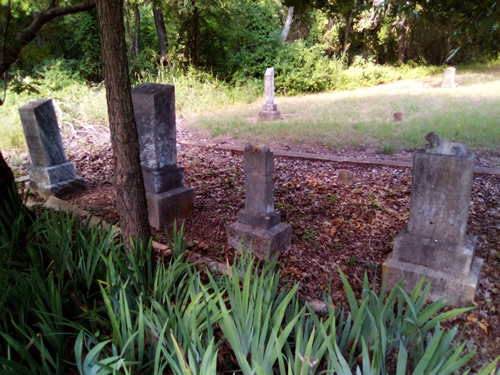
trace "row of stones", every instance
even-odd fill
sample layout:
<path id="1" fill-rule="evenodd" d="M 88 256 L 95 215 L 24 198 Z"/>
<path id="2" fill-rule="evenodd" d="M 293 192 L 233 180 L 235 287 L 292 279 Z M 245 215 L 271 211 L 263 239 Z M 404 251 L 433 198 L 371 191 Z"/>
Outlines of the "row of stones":
<path id="1" fill-rule="evenodd" d="M 407 289 L 411 289 L 423 275 L 427 275 L 433 283 L 430 296 L 433 300 L 444 295 L 453 295 L 460 301 L 473 300 L 482 261 L 473 255 L 477 239 L 466 235 L 466 230 L 475 158 L 463 145 L 442 141 L 437 134 L 431 133 L 426 136 L 431 148 L 415 152 L 409 220 L 407 226 L 395 237 L 393 253 L 384 264 L 384 273 L 387 277 L 389 285 L 393 285 L 403 276 L 406 280 Z M 131 90 L 140 146 L 140 155 L 146 190 L 150 224 L 158 229 L 171 224 L 175 218 L 186 218 L 193 210 L 194 193 L 192 189 L 184 185 L 184 169 L 177 165 L 175 110 L 175 91 L 173 85 L 143 84 Z M 275 210 L 273 191 L 273 172 L 274 156 L 268 147 L 255 147 L 250 145 L 245 148 L 243 156 L 246 188 L 245 208 L 238 213 L 238 220 L 227 228 L 229 244 L 240 251 L 251 247 L 254 254 L 262 258 L 273 257 L 291 248 L 291 224 L 282 223 L 279 212 Z M 51 99 L 32 102 L 19 109 L 32 161 L 29 171 L 32 188 L 48 195 L 53 194 L 72 186 L 83 187 L 83 182 L 76 176 L 74 165 L 66 160 Z"/>

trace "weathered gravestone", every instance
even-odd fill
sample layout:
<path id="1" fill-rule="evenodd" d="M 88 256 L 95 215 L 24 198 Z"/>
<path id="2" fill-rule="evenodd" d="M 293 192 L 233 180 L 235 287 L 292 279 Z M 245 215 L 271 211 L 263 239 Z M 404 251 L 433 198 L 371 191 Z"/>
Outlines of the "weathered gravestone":
<path id="1" fill-rule="evenodd" d="M 28 169 L 30 180 L 30 190 L 34 191 L 46 198 L 52 195 L 61 195 L 80 191 L 86 189 L 86 185 L 82 179 L 76 175 L 75 167 L 73 163 L 67 161 L 63 146 L 61 137 L 53 104 L 51 99 L 40 99 L 31 102 L 19 108 L 19 111 L 25 137 L 32 162 Z"/>
<path id="2" fill-rule="evenodd" d="M 281 222 L 280 213 L 274 209 L 273 184 L 273 172 L 274 156 L 268 147 L 255 147 L 251 145 L 246 145 L 243 155 L 246 193 L 245 208 L 238 212 L 238 221 L 228 226 L 227 231 L 229 245 L 238 250 L 251 248 L 254 255 L 260 258 L 273 257 L 282 251 L 291 249 L 291 225 Z"/>
<path id="3" fill-rule="evenodd" d="M 261 112 L 259 112 L 259 117 L 261 120 L 270 121 L 281 119 L 281 112 L 277 110 L 277 104 L 274 103 L 274 69 L 274 67 L 267 68 L 265 75 L 265 95 L 266 101 Z"/>
<path id="4" fill-rule="evenodd" d="M 458 303 L 473 301 L 483 260 L 474 256 L 477 237 L 466 235 L 466 230 L 475 161 L 474 155 L 466 150 L 465 145 L 442 141 L 436 133 L 430 133 L 425 137 L 430 143 L 430 149 L 417 151 L 414 155 L 414 163 L 411 194 L 410 211 L 408 223 L 395 238 L 393 252 L 383 266 L 383 273 L 387 278 L 388 286 L 394 286 L 403 276 L 405 280 L 405 290 L 411 291 L 423 275 L 427 275 L 427 279 L 432 283 L 428 299 L 435 300 L 446 296 Z"/>
<path id="5" fill-rule="evenodd" d="M 193 189 L 184 185 L 184 168 L 177 166 L 177 160 L 175 110 L 175 88 L 171 85 L 144 83 L 132 89 L 132 97 L 140 147 L 140 156 L 147 200 L 150 225 L 157 229 L 171 225 L 175 219 L 187 218 L 192 213 L 194 197 Z"/>
<path id="6" fill-rule="evenodd" d="M 443 82 L 441 86 L 443 88 L 452 88 L 457 87 L 457 85 L 455 81 L 456 72 L 456 68 L 452 67 L 448 67 L 444 72 L 444 78 Z"/>

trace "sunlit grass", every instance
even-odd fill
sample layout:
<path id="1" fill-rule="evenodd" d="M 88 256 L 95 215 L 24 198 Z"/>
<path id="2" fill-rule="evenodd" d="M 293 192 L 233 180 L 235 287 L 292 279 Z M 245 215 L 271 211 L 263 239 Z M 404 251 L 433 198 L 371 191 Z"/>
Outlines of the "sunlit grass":
<path id="1" fill-rule="evenodd" d="M 263 122 L 256 120 L 264 100 L 262 91 L 262 82 L 250 81 L 236 87 L 212 78 L 206 74 L 193 71 L 175 76 L 167 71 L 160 71 L 158 75 L 146 75 L 139 81 L 174 84 L 176 89 L 176 109 L 178 118 L 187 118 L 186 122 L 192 131 L 206 133 L 211 137 L 228 136 L 247 141 L 263 142 L 277 140 L 292 143 L 317 143 L 337 148 L 375 147 L 385 152 L 404 149 L 411 150 L 422 146 L 425 134 L 430 131 L 436 131 L 444 138 L 466 144 L 470 148 L 499 152 L 500 143 L 500 70 L 498 64 L 489 66 L 476 66 L 457 69 L 457 89 L 440 89 L 443 68 L 413 68 L 406 66 L 399 68 L 381 67 L 385 80 L 404 78 L 419 78 L 411 80 L 400 80 L 387 84 L 353 90 L 289 97 L 276 96 L 276 102 L 282 114 L 283 121 Z M 18 112 L 19 107 L 37 98 L 53 98 L 62 131 L 83 125 L 107 125 L 107 113 L 104 86 L 89 86 L 75 81 L 57 92 L 43 86 L 38 95 L 16 94 L 8 91 L 6 103 L 0 107 L 0 150 L 25 149 L 26 145 Z M 363 69 L 355 66 L 342 73 L 352 81 L 346 80 L 345 87 L 362 85 Z M 403 121 L 395 122 L 392 115 L 396 112 L 403 112 Z M 441 74 L 429 75 L 438 70 Z"/>
<path id="2" fill-rule="evenodd" d="M 415 80 L 395 82 L 391 84 L 349 91 L 292 97 L 277 97 L 276 102 L 282 114 L 282 121 L 264 122 L 256 120 L 264 100 L 260 99 L 249 105 L 200 117 L 192 126 L 207 129 L 212 136 L 227 135 L 247 141 L 279 140 L 284 139 L 294 142 L 315 142 L 333 147 L 352 148 L 368 146 L 410 150 L 423 146 L 425 134 L 433 130 L 448 140 L 464 143 L 470 148 L 500 152 L 500 66 L 469 72 L 458 72 L 456 80 L 459 86 L 453 89 L 441 88 L 442 75 Z M 403 112 L 403 121 L 395 122 L 393 116 L 395 112 Z"/>

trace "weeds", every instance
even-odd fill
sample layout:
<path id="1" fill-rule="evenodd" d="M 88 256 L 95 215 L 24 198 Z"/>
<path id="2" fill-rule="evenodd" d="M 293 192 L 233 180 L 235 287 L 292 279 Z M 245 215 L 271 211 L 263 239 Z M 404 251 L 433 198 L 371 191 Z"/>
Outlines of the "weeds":
<path id="1" fill-rule="evenodd" d="M 164 374 L 215 374 L 222 371 L 250 374 L 313 374 L 317 373 L 356 374 L 451 374 L 455 371 L 467 371 L 465 366 L 475 353 L 463 354 L 465 344 L 453 344 L 457 328 L 447 331 L 439 323 L 471 309 L 444 310 L 443 299 L 430 304 L 425 303 L 429 288 L 422 280 L 409 296 L 399 285 L 387 293 L 383 282 L 379 292 L 371 288 L 365 275 L 361 298 L 357 299 L 344 274 L 339 270 L 346 294 L 349 309 L 334 308 L 334 301 L 326 297 L 327 313 L 321 316 L 297 298 L 297 284 L 288 289 L 283 287 L 275 260 L 259 265 L 246 250 L 232 265 L 225 276 L 216 276 L 205 270 L 203 274 L 185 260 L 182 228 L 174 231 L 172 258 L 166 263 L 153 257 L 151 243 L 136 244 L 132 252 L 125 251 L 113 231 L 94 228 L 70 215 L 47 212 L 31 220 L 8 218 L 9 213 L 2 211 L 2 222 L 12 223 L 11 230 L 0 231 L 0 373 L 63 374 L 77 371 L 81 374 Z M 220 346 L 226 349 L 226 368 L 219 368 Z M 487 375 L 495 368 L 497 360 L 479 373 Z"/>

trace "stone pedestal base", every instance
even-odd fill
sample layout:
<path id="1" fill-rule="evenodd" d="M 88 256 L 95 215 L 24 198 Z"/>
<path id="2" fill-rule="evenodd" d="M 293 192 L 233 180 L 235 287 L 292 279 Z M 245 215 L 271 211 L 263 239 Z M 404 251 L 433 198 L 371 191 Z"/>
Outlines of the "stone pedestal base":
<path id="1" fill-rule="evenodd" d="M 276 110 L 274 111 L 263 111 L 259 112 L 259 119 L 265 121 L 271 121 L 280 120 L 281 118 L 281 112 Z"/>
<path id="2" fill-rule="evenodd" d="M 400 261 L 393 259 L 391 255 L 383 265 L 383 274 L 387 281 L 387 288 L 391 288 L 399 281 L 403 278 L 405 279 L 404 288 L 407 293 L 411 293 L 414 288 L 422 276 L 426 275 L 426 281 L 431 281 L 431 287 L 427 298 L 433 301 L 445 297 L 455 305 L 461 305 L 469 301 L 473 301 L 478 284 L 480 272 L 482 266 L 483 260 L 479 258 L 474 257 L 469 275 L 460 277 L 455 273 L 449 273 L 410 263 Z"/>
<path id="3" fill-rule="evenodd" d="M 172 226 L 175 219 L 184 219 L 190 216 L 193 210 L 194 198 L 194 192 L 192 188 L 184 186 L 182 186 L 162 193 L 156 194 L 148 192 L 146 193 L 149 221 L 150 225 L 156 229 L 161 230 L 166 226 Z"/>
<path id="4" fill-rule="evenodd" d="M 239 251 L 251 248 L 253 255 L 261 259 L 272 258 L 276 255 L 291 248 L 291 224 L 281 223 L 267 230 L 236 222 L 227 227 L 228 240 L 228 244 Z"/>
<path id="5" fill-rule="evenodd" d="M 174 189 L 180 187 L 184 185 L 184 168 L 180 167 L 176 165 L 171 165 L 158 169 L 154 169 L 142 166 L 142 169 L 144 181 L 145 190 L 157 194 L 165 191 Z"/>
<path id="6" fill-rule="evenodd" d="M 271 228 L 277 225 L 281 222 L 281 216 L 278 211 L 274 211 L 270 213 L 260 215 L 250 211 L 243 209 L 238 212 L 238 222 L 251 226 L 261 228 L 266 230 Z"/>
<path id="7" fill-rule="evenodd" d="M 402 262 L 410 263 L 439 270 L 448 273 L 466 277 L 470 272 L 477 242 L 476 236 L 465 236 L 462 244 L 457 244 L 439 240 L 424 237 L 408 233 L 405 226 L 398 234 L 394 240 L 392 259 Z"/>
<path id="8" fill-rule="evenodd" d="M 73 163 L 69 162 L 64 163 L 48 167 L 30 166 L 28 169 L 30 180 L 29 186 L 30 190 L 39 194 L 46 199 L 52 195 L 60 196 L 66 194 L 85 190 L 87 187 L 82 178 L 76 176 L 75 167 Z"/>

